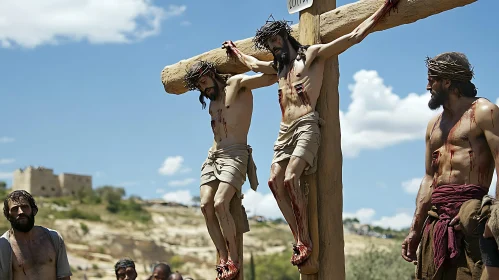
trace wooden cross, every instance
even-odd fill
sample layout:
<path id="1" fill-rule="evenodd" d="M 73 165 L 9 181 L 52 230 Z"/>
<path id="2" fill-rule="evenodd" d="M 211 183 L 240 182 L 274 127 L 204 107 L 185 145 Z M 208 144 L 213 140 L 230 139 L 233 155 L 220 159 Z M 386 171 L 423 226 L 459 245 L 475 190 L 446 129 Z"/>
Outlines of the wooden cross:
<path id="1" fill-rule="evenodd" d="M 342 167 L 341 136 L 339 118 L 339 98 L 338 89 L 339 79 L 338 56 L 328 59 L 325 68 L 323 82 L 316 109 L 325 122 L 321 129 L 322 139 L 318 154 L 317 172 L 309 176 L 302 176 L 309 189 L 309 221 L 310 233 L 314 247 L 311 257 L 300 269 L 302 280 L 314 280 L 345 279 L 343 226 L 342 221 Z M 329 42 L 354 30 L 359 24 L 370 16 L 383 4 L 386 0 L 363 0 L 336 8 L 336 0 L 314 0 L 313 6 L 300 12 L 299 24 L 292 25 L 292 35 L 304 45 Z M 478 0 L 400 0 L 397 11 L 380 20 L 371 33 L 414 22 L 439 13 L 476 2 Z M 187 91 L 183 84 L 183 77 L 187 68 L 200 59 L 214 63 L 219 72 L 237 74 L 248 72 L 248 68 L 235 59 L 227 59 L 225 51 L 219 47 L 210 51 L 165 67 L 160 75 L 166 92 L 173 94 L 181 94 Z M 273 59 L 271 53 L 255 49 L 251 37 L 240 41 L 235 41 L 236 46 L 243 52 L 259 59 L 268 61 Z M 238 231 L 238 247 L 242 249 L 242 233 Z M 236 202 L 234 209 L 240 209 L 240 200 Z M 241 267 L 243 262 L 241 249 L 240 253 Z M 241 272 L 237 279 L 244 279 Z"/>

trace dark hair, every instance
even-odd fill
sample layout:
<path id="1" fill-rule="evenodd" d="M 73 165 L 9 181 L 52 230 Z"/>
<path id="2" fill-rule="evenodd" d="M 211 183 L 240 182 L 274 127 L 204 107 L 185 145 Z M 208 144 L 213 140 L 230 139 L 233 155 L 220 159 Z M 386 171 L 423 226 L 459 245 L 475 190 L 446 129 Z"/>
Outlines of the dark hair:
<path id="1" fill-rule="evenodd" d="M 121 258 L 115 265 L 115 273 L 117 277 L 118 270 L 121 268 L 124 268 L 131 267 L 135 269 L 135 265 L 134 261 L 128 258 Z"/>
<path id="2" fill-rule="evenodd" d="M 160 268 L 164 270 L 165 270 L 165 271 L 168 276 L 172 274 L 171 269 L 169 265 L 165 263 L 159 263 L 155 265 L 154 264 L 153 271 L 157 269 L 155 268 Z"/>
<path id="3" fill-rule="evenodd" d="M 305 63 L 306 59 L 305 53 L 309 46 L 310 45 L 303 45 L 295 38 L 291 34 L 291 28 L 286 20 L 274 21 L 276 20 L 271 21 L 267 20 L 265 24 L 257 31 L 253 41 L 256 48 L 259 49 L 271 51 L 268 44 L 268 39 L 275 35 L 279 35 L 284 39 L 285 37 L 289 41 L 292 47 L 297 53 L 297 60 L 303 59 Z M 278 59 L 274 56 L 273 64 L 275 69 L 280 72 L 284 66 L 282 65 L 278 65 Z M 269 18 L 273 16 L 271 15 Z"/>
<path id="4" fill-rule="evenodd" d="M 429 75 L 437 80 L 447 79 L 451 81 L 450 89 L 455 89 L 462 95 L 468 97 L 475 97 L 477 94 L 477 90 L 475 86 L 471 81 L 474 75 L 472 67 L 465 54 L 457 52 L 447 52 L 438 55 L 433 58 L 427 58 L 426 61 Z"/>
<path id="5" fill-rule="evenodd" d="M 231 75 L 218 73 L 218 72 L 213 63 L 208 62 L 203 60 L 200 60 L 192 65 L 186 72 L 186 74 L 184 77 L 184 81 L 186 88 L 190 90 L 194 90 L 198 89 L 197 83 L 200 78 L 205 75 L 211 72 L 217 80 L 225 84 L 228 79 Z M 202 109 L 205 109 L 206 105 L 205 98 L 207 97 L 200 90 L 199 100 L 202 105 Z"/>
<path id="6" fill-rule="evenodd" d="M 15 202 L 18 203 L 23 199 L 27 200 L 30 206 L 33 213 L 34 213 L 35 215 L 38 210 L 38 208 L 34 199 L 31 194 L 24 190 L 16 190 L 11 193 L 5 198 L 3 212 L 4 210 L 4 215 L 8 220 L 9 218 L 10 211 L 9 206 L 9 201 Z"/>

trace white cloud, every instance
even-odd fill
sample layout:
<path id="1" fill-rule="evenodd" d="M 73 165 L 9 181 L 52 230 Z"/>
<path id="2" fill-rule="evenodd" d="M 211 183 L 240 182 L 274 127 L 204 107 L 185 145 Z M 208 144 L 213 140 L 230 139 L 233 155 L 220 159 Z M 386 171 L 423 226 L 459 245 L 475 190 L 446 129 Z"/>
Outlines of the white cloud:
<path id="1" fill-rule="evenodd" d="M 15 159 L 7 158 L 3 159 L 0 159 L 0 164 L 10 164 L 15 162 Z"/>
<path id="2" fill-rule="evenodd" d="M 153 5 L 152 0 L 123 0 L 117 1 L 83 0 L 24 0 L 20 1 L 8 0 L 0 2 L 0 45 L 5 48 L 17 45 L 27 48 L 32 48 L 45 44 L 56 44 L 66 41 L 76 41 L 87 40 L 91 43 L 127 43 L 139 40 L 159 33 L 162 20 L 184 14 L 186 6 L 169 5 L 167 9 Z"/>
<path id="3" fill-rule="evenodd" d="M 419 190 L 422 179 L 423 178 L 413 178 L 406 181 L 402 182 L 402 186 L 405 191 L 410 194 L 417 194 Z"/>
<path id="4" fill-rule="evenodd" d="M 420 95 L 411 92 L 406 98 L 401 98 L 393 92 L 391 87 L 386 86 L 383 80 L 376 71 L 361 70 L 354 74 L 355 84 L 349 85 L 352 101 L 349 106 L 347 112 L 340 112 L 342 139 L 342 149 L 346 157 L 356 157 L 361 150 L 372 149 L 379 149 L 407 141 L 424 138 L 427 123 L 437 112 L 429 109 L 427 105 L 430 98 L 430 92 Z"/>
<path id="5" fill-rule="evenodd" d="M 184 158 L 181 156 L 175 156 L 171 157 L 167 157 L 160 168 L 158 170 L 159 174 L 169 176 L 173 175 L 177 173 L 187 173 L 191 171 L 191 169 L 183 166 Z"/>
<path id="6" fill-rule="evenodd" d="M 494 196 L 495 198 L 496 190 L 497 178 L 497 174 L 495 171 L 494 173 L 490 187 L 489 191 L 489 195 Z"/>
<path id="7" fill-rule="evenodd" d="M 165 191 L 164 189 L 158 188 L 157 190 L 156 188 L 156 193 L 159 193 L 157 194 L 162 193 L 166 192 Z"/>
<path id="8" fill-rule="evenodd" d="M 193 183 L 196 180 L 193 178 L 185 178 L 187 179 L 180 180 L 176 180 L 168 182 L 168 186 L 175 187 L 179 187 L 186 186 Z"/>
<path id="9" fill-rule="evenodd" d="M 0 137 L 0 143 L 10 143 L 15 141 L 15 139 L 11 137 L 7 137 L 3 136 L 5 137 Z"/>
<path id="10" fill-rule="evenodd" d="M 343 218 L 357 218 L 361 224 L 365 224 L 370 223 L 375 214 L 376 213 L 374 209 L 370 208 L 362 208 L 353 213 L 351 213 L 347 212 L 343 213 Z"/>
<path id="11" fill-rule="evenodd" d="M 170 192 L 163 195 L 163 199 L 168 202 L 173 202 L 180 203 L 186 205 L 191 205 L 192 203 L 192 198 L 193 198 L 189 191 L 185 190 L 181 190 L 174 192 Z"/>
<path id="12" fill-rule="evenodd" d="M 249 216 L 254 216 L 254 215 L 267 217 L 268 218 L 275 219 L 280 218 L 285 219 L 281 212 L 274 197 L 271 193 L 265 194 L 251 190 L 248 190 L 244 195 L 242 202 Z"/>
<path id="13" fill-rule="evenodd" d="M 13 176 L 13 172 L 0 172 L 0 179 L 11 179 Z"/>
<path id="14" fill-rule="evenodd" d="M 499 97 L 496 101 L 496 105 L 498 105 L 499 107 Z"/>
<path id="15" fill-rule="evenodd" d="M 400 230 L 411 226 L 413 216 L 408 214 L 409 213 L 402 212 L 404 213 L 398 213 L 393 216 L 389 217 L 385 216 L 382 217 L 378 220 L 373 221 L 371 224 L 375 226 L 379 226 L 383 228 L 389 228 L 397 230 Z"/>

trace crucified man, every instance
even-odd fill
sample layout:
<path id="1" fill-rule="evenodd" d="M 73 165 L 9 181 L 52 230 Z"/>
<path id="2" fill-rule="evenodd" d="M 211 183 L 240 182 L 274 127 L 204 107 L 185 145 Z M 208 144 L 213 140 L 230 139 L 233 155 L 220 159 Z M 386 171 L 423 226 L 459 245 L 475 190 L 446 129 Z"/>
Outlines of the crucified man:
<path id="1" fill-rule="evenodd" d="M 282 115 L 279 134 L 274 146 L 274 155 L 271 166 L 271 173 L 268 184 L 283 214 L 291 229 L 295 242 L 291 259 L 292 265 L 299 265 L 306 261 L 312 251 L 312 243 L 309 235 L 306 193 L 299 184 L 302 173 L 306 175 L 314 173 L 317 168 L 317 153 L 320 143 L 320 125 L 322 121 L 318 113 L 315 109 L 322 85 L 324 66 L 327 59 L 343 52 L 352 46 L 362 41 L 381 18 L 398 4 L 398 0 L 387 0 L 376 12 L 357 27 L 354 31 L 326 44 L 317 44 L 309 46 L 302 46 L 290 33 L 291 29 L 286 21 L 269 21 L 258 30 L 253 40 L 257 48 L 268 50 L 273 54 L 274 61 L 261 61 L 238 50 L 232 41 L 225 41 L 223 45 L 229 55 L 234 56 L 242 63 L 255 72 L 278 75 L 278 99 Z"/>
<path id="2" fill-rule="evenodd" d="M 247 137 L 250 126 L 253 108 L 253 102 L 252 89 L 269 86 L 277 81 L 276 75 L 260 74 L 250 76 L 241 74 L 233 76 L 219 73 L 211 62 L 201 61 L 190 67 L 185 77 L 186 87 L 190 90 L 200 90 L 199 100 L 204 110 L 206 106 L 205 98 L 210 99 L 209 111 L 214 139 L 213 144 L 208 152 L 208 156 L 201 169 L 200 195 L 202 212 L 205 218 L 207 228 L 220 257 L 220 262 L 217 266 L 218 279 L 227 280 L 235 278 L 239 271 L 239 256 L 236 243 L 236 226 L 230 211 L 230 203 L 235 193 L 238 197 L 242 197 L 241 190 L 248 174 L 251 188 L 256 191 L 258 184 L 255 165 L 252 158 L 252 149 L 247 143 Z"/>

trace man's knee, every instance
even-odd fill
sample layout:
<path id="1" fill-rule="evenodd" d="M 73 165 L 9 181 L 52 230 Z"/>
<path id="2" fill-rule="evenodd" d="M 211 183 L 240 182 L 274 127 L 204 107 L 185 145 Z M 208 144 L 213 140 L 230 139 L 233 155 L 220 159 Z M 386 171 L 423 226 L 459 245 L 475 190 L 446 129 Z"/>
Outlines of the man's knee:
<path id="1" fill-rule="evenodd" d="M 230 200 L 228 201 L 224 198 L 217 198 L 216 196 L 214 203 L 214 209 L 216 213 L 222 213 L 229 210 L 230 205 Z"/>
<path id="2" fill-rule="evenodd" d="M 291 191 L 296 182 L 298 178 L 297 174 L 293 172 L 290 172 L 286 174 L 284 180 L 284 184 L 285 188 L 289 191 Z"/>
<path id="3" fill-rule="evenodd" d="M 213 201 L 201 201 L 200 207 L 203 214 L 203 215 L 208 217 L 212 215 L 214 212 L 214 206 Z"/>

